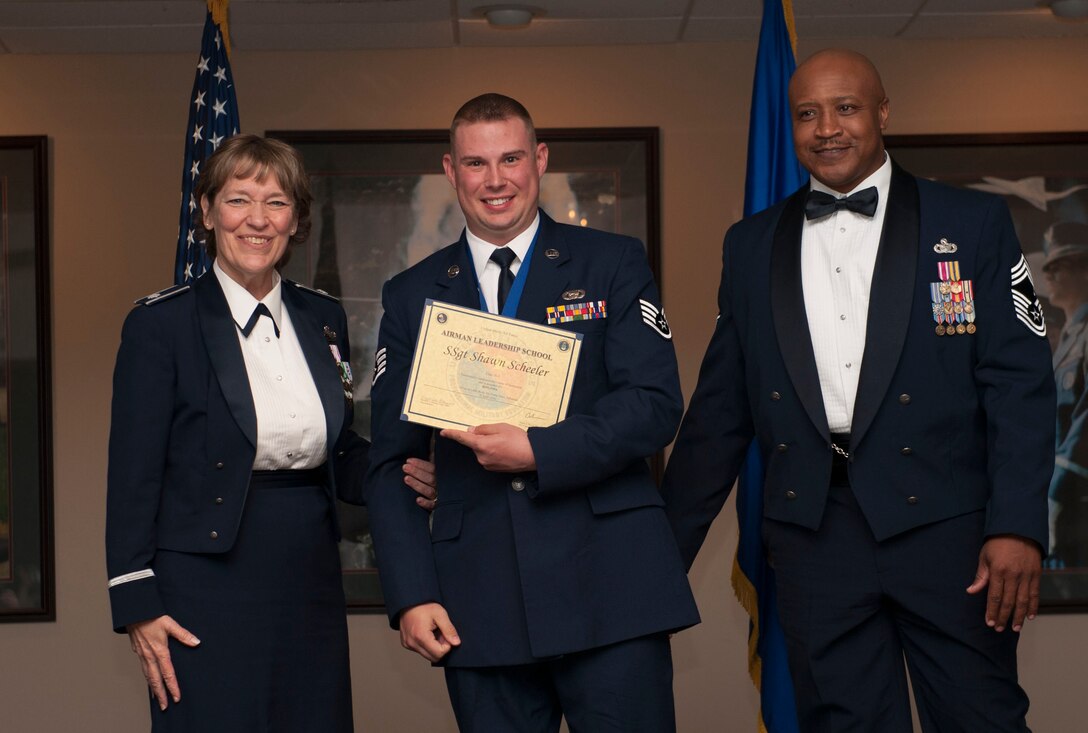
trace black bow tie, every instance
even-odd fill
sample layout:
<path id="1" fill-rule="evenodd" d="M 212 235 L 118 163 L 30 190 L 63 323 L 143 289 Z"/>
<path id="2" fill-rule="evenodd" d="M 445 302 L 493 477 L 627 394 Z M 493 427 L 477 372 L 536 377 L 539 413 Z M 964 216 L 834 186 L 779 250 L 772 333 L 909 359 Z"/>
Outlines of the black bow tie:
<path id="1" fill-rule="evenodd" d="M 878 191 L 876 187 L 870 187 L 843 198 L 838 198 L 825 192 L 813 190 L 809 191 L 805 206 L 805 213 L 806 219 L 811 220 L 823 217 L 842 209 L 846 209 L 870 217 L 874 216 L 877 207 L 878 197 Z"/>
<path id="2" fill-rule="evenodd" d="M 266 305 L 262 303 L 258 303 L 246 325 L 240 329 L 243 335 L 247 339 L 261 316 L 267 316 L 273 323 L 276 336 L 278 339 L 280 335 L 279 328 Z"/>

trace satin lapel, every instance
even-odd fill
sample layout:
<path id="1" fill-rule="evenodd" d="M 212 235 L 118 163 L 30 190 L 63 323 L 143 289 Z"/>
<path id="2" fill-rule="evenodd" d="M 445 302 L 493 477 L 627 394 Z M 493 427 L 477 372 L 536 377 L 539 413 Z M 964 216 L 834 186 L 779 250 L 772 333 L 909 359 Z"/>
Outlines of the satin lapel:
<path id="1" fill-rule="evenodd" d="M 545 323 L 547 318 L 546 309 L 558 302 L 568 282 L 567 273 L 561 268 L 570 258 L 570 253 L 558 227 L 553 220 L 541 210 L 540 215 L 540 227 L 530 266 L 529 275 L 518 306 L 517 316 L 519 320 L 535 323 Z M 549 257 L 548 252 L 558 255 Z"/>
<path id="2" fill-rule="evenodd" d="M 194 281 L 193 290 L 197 300 L 197 311 L 200 328 L 209 359 L 223 395 L 232 415 L 248 440 L 256 448 L 257 422 L 248 376 L 237 335 L 238 331 L 219 283 L 212 271 Z"/>
<path id="3" fill-rule="evenodd" d="M 474 266 L 463 231 L 457 246 L 449 249 L 447 262 L 437 277 L 434 299 L 460 306 L 479 310 L 480 306 L 479 291 L 476 284 L 477 280 L 474 274 Z"/>
<path id="4" fill-rule="evenodd" d="M 317 313 L 308 306 L 304 298 L 293 283 L 285 280 L 282 284 L 282 300 L 288 312 L 324 409 L 327 424 L 328 450 L 332 452 L 343 428 L 345 403 L 344 391 L 335 362 L 324 333 L 325 326 L 334 331 L 334 324 L 321 322 Z"/>
<path id="5" fill-rule="evenodd" d="M 858 446 L 880 407 L 899 361 L 908 330 L 914 296 L 919 244 L 920 208 L 917 184 L 913 177 L 894 165 L 882 234 L 870 291 L 866 333 L 866 342 L 851 426 L 851 445 Z"/>
<path id="6" fill-rule="evenodd" d="M 829 438 L 829 431 L 805 308 L 801 272 L 801 243 L 804 202 L 807 186 L 787 199 L 774 234 L 771 257 L 770 282 L 771 307 L 775 333 L 783 360 L 794 387 L 812 423 L 825 438 Z"/>

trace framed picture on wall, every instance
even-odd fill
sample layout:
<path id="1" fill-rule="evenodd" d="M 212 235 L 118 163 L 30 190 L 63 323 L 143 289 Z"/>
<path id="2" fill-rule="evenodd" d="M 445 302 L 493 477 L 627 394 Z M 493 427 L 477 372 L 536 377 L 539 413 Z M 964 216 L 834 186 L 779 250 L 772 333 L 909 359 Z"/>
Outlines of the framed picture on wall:
<path id="1" fill-rule="evenodd" d="M 0 622 L 55 620 L 52 512 L 51 397 L 48 237 L 47 137 L 42 136 L 0 137 Z"/>
<path id="2" fill-rule="evenodd" d="M 369 436 L 370 410 L 369 381 L 381 315 L 381 288 L 387 279 L 458 239 L 465 224 L 454 191 L 443 172 L 442 158 L 450 146 L 447 130 L 412 130 L 404 131 L 270 131 L 266 135 L 284 140 L 298 149 L 304 157 L 315 198 L 312 210 L 313 226 L 308 244 L 294 251 L 284 276 L 338 296 L 348 315 L 353 372 L 357 375 L 355 430 Z M 537 129 L 538 139 L 550 146 L 549 167 L 541 183 L 541 206 L 555 221 L 635 236 L 644 243 L 654 276 L 659 274 L 658 128 Z M 383 605 L 365 508 L 341 504 L 341 556 L 349 610 L 380 611 Z M 662 457 L 656 456 L 654 470 L 660 472 Z"/>
<path id="3" fill-rule="evenodd" d="M 1088 144 L 1088 133 L 1039 133 L 1033 134 L 933 135 L 888 136 L 885 143 L 893 158 L 913 174 L 956 185 L 996 193 L 1006 200 L 1039 297 L 1043 304 L 1048 338 L 1052 349 L 1058 400 L 1058 429 L 1055 474 L 1050 486 L 1050 541 L 1041 586 L 1041 608 L 1048 611 L 1088 611 L 1088 383 Z"/>

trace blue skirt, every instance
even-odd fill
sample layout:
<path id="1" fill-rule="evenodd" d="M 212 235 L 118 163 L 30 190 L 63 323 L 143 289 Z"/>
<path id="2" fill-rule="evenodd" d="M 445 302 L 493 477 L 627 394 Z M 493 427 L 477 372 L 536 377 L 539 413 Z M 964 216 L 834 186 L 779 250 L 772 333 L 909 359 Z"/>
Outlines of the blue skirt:
<path id="1" fill-rule="evenodd" d="M 206 555 L 159 550 L 153 566 L 168 614 L 202 641 L 194 649 L 170 640 L 170 650 L 181 693 L 180 703 L 170 702 L 164 713 L 151 697 L 152 733 L 349 733 L 353 732 L 348 645 L 344 598 L 331 502 L 323 481 L 324 470 L 254 472 L 235 546 L 226 554 Z"/>

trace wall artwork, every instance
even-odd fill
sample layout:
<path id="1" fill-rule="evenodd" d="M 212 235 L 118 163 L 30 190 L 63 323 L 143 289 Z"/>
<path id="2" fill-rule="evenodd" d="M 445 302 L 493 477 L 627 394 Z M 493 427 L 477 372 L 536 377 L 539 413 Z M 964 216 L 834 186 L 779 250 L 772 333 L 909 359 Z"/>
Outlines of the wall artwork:
<path id="1" fill-rule="evenodd" d="M 55 620 L 53 569 L 50 340 L 46 139 L 42 136 L 0 137 L 0 622 Z"/>

